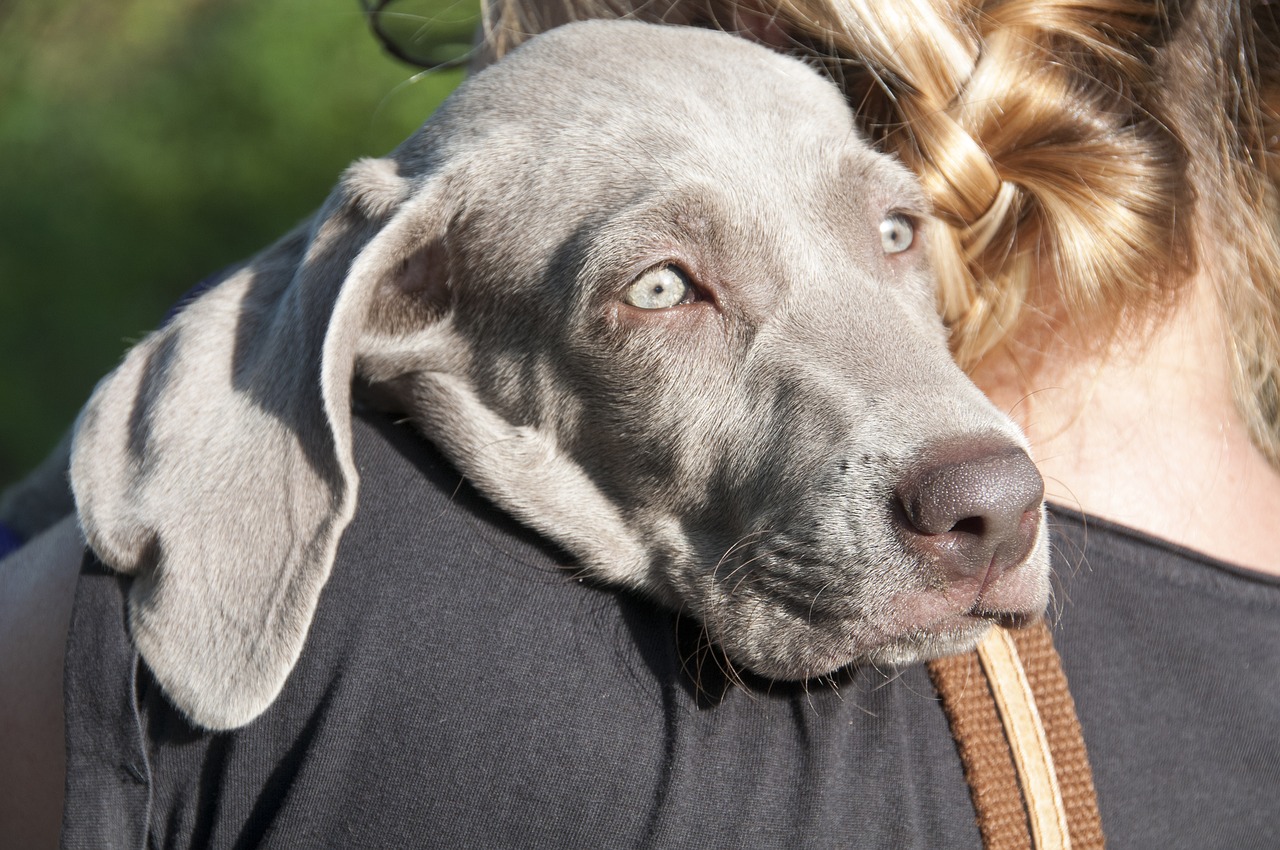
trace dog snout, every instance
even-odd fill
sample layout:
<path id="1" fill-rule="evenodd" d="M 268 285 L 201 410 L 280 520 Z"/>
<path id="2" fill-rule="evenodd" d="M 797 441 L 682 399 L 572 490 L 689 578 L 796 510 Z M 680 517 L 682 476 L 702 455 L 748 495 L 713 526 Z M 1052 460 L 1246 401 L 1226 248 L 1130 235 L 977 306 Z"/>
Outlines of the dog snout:
<path id="1" fill-rule="evenodd" d="M 993 443 L 990 439 L 972 438 L 951 441 L 934 448 L 905 473 L 895 490 L 895 514 L 908 550 L 938 568 L 949 584 L 973 583 L 979 592 L 1026 558 L 1038 538 L 1044 488 L 1041 476 L 1026 452 L 1016 445 Z"/>

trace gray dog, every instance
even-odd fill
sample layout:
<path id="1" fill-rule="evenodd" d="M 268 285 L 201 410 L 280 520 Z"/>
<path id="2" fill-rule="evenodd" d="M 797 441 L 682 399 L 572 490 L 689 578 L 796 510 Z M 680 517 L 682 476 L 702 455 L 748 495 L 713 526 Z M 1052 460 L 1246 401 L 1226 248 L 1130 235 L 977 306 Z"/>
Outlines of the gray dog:
<path id="1" fill-rule="evenodd" d="M 495 503 L 567 550 L 589 574 L 694 614 L 733 661 L 768 677 L 803 680 L 855 662 L 901 663 L 970 648 L 993 620 L 1035 616 L 1049 595 L 1041 481 L 1014 429 L 950 360 L 920 233 L 928 212 L 910 173 L 863 141 L 838 90 L 803 64 L 726 35 L 699 30 L 597 22 L 567 26 L 540 37 L 464 85 L 425 127 L 388 157 L 353 164 L 316 218 L 191 304 L 171 325 L 145 339 L 97 389 L 79 421 L 71 462 L 74 492 L 87 541 L 110 567 L 135 575 L 130 601 L 132 636 L 163 688 L 197 724 L 223 729 L 247 723 L 272 703 L 298 656 L 356 496 L 350 415 L 353 386 L 406 415 Z"/>

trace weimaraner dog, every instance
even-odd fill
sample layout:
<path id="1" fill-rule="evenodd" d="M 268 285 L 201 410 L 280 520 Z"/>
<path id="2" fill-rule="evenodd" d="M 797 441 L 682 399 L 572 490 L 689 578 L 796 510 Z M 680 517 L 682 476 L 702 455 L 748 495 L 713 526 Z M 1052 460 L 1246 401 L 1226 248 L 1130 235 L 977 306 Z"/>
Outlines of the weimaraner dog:
<path id="1" fill-rule="evenodd" d="M 298 656 L 356 496 L 350 416 L 355 390 L 405 414 L 493 502 L 568 551 L 596 580 L 640 591 L 696 617 L 733 662 L 768 677 L 805 680 L 857 662 L 899 664 L 972 647 L 993 620 L 1029 618 L 1044 610 L 1049 586 L 1041 481 L 1018 433 L 950 360 L 923 241 L 929 212 L 909 172 L 862 139 L 837 88 L 802 63 L 724 34 L 683 28 L 592 21 L 546 33 L 463 85 L 427 125 L 387 157 L 354 163 L 317 216 L 188 306 L 170 325 L 144 339 L 96 389 L 77 426 L 70 470 L 83 533 L 105 564 L 135 576 L 129 604 L 133 639 L 169 697 L 197 723 L 217 730 L 247 723 L 272 703 Z"/>

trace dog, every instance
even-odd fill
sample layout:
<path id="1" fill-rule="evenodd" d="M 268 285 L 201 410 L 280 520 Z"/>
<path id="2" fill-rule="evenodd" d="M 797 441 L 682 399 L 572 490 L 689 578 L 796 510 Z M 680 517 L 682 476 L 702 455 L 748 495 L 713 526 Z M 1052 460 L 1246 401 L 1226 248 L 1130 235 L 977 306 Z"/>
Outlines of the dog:
<path id="1" fill-rule="evenodd" d="M 171 701 L 200 726 L 221 730 L 247 724 L 274 700 L 300 652 L 359 486 L 350 443 L 353 391 L 404 414 L 493 502 L 573 555 L 578 569 L 609 585 L 639 591 L 697 618 L 733 662 L 771 679 L 807 680 L 856 663 L 900 664 L 971 648 L 993 621 L 1036 617 L 1048 602 L 1048 566 L 1042 482 L 1016 429 L 951 361 L 927 257 L 928 206 L 909 171 L 865 141 L 837 87 L 801 62 L 720 32 L 615 21 L 571 24 L 538 37 L 462 85 L 421 130 L 386 157 L 355 162 L 315 217 L 192 302 L 170 324 L 143 340 L 96 389 L 77 423 L 69 469 L 81 525 L 92 550 L 110 567 L 130 575 L 131 636 Z"/>

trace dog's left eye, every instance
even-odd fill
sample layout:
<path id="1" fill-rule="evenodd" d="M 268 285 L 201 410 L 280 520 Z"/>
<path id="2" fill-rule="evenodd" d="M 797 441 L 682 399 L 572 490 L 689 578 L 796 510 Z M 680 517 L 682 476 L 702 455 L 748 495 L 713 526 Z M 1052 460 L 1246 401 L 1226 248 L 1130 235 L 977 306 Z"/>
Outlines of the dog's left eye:
<path id="1" fill-rule="evenodd" d="M 907 216 L 900 213 L 893 213 L 886 216 L 879 225 L 882 247 L 885 254 L 894 254 L 903 252 L 910 248 L 914 241 L 915 231 L 914 222 Z"/>
<path id="2" fill-rule="evenodd" d="M 653 310 L 670 308 L 681 304 L 690 303 L 696 300 L 696 291 L 687 275 L 677 267 L 670 265 L 665 265 L 650 269 L 639 276 L 626 291 L 624 298 L 626 303 L 639 308 Z"/>

